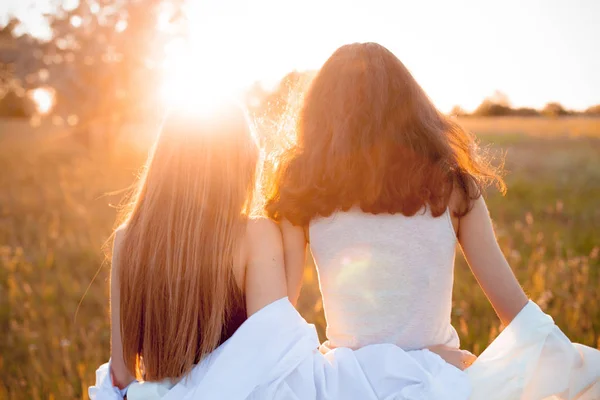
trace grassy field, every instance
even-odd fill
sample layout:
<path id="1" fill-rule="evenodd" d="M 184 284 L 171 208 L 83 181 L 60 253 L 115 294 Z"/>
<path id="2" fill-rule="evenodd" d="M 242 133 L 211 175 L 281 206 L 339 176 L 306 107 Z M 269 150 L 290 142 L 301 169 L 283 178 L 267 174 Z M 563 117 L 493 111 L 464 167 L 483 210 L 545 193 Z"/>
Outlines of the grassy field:
<path id="1" fill-rule="evenodd" d="M 108 269 L 101 247 L 111 233 L 117 204 L 126 188 L 131 184 L 145 156 L 146 145 L 122 146 L 115 152 L 87 152 L 59 127 L 29 128 L 24 122 L 0 122 L 0 399 L 70 399 L 87 398 L 87 386 L 93 381 L 95 368 L 109 357 L 108 292 Z M 528 294 L 545 309 L 572 340 L 596 347 L 600 347 L 600 206 L 600 119 L 508 119 L 467 119 L 460 122 L 480 135 L 482 142 L 506 153 L 508 194 L 504 197 L 492 191 L 487 196 L 502 248 Z M 456 270 L 453 322 L 460 334 L 463 347 L 478 353 L 499 333 L 499 322 L 459 255 Z M 314 268 L 308 265 L 300 306 L 303 315 L 323 332 L 324 320 Z"/>

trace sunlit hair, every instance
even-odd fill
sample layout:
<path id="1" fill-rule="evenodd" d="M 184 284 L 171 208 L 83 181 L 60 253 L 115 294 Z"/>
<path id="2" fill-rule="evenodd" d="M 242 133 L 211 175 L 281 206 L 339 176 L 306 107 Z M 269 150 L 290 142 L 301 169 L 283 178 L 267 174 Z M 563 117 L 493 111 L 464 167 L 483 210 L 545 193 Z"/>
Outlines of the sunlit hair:
<path id="1" fill-rule="evenodd" d="M 268 183 L 266 209 L 269 216 L 277 220 L 284 218 L 297 225 L 307 225 L 314 217 L 331 215 L 335 210 L 347 210 L 356 205 L 368 213 L 401 213 L 407 216 L 413 215 L 427 206 L 435 217 L 446 211 L 453 188 L 458 187 L 464 200 L 457 214 L 465 214 L 484 186 L 494 181 L 504 190 L 503 181 L 478 148 L 474 137 L 453 121 L 439 112 L 400 60 L 387 49 L 377 43 L 356 43 L 339 47 L 326 62 L 311 83 L 298 113 L 295 129 L 297 135 L 295 144 L 282 153 L 275 162 L 277 166 Z"/>
<path id="2" fill-rule="evenodd" d="M 239 252 L 252 202 L 258 153 L 258 148 L 242 108 L 232 103 L 209 115 L 194 117 L 188 114 L 172 114 L 167 117 L 131 203 L 123 212 L 124 237 L 118 253 L 121 329 L 124 359 L 127 369 L 135 376 L 150 381 L 182 377 L 199 361 L 218 346 L 228 314 L 242 293 L 236 284 L 233 272 L 234 259 Z"/>

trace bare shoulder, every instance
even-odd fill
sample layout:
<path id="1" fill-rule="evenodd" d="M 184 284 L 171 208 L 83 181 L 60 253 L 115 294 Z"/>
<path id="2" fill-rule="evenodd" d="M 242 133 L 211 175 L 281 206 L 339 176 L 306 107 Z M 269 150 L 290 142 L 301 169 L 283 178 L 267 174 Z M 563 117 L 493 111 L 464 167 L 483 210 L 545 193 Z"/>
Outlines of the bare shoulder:
<path id="1" fill-rule="evenodd" d="M 280 264 L 284 268 L 283 259 L 283 243 L 282 234 L 277 223 L 265 217 L 258 217 L 249 219 L 246 230 L 245 247 L 245 256 L 247 269 L 251 267 L 262 269 L 268 266 L 275 268 Z"/>
<path id="2" fill-rule="evenodd" d="M 279 230 L 278 224 L 274 221 L 269 218 L 260 216 L 262 217 L 253 217 L 248 220 L 248 229 L 252 231 L 252 232 L 256 232 L 271 231 L 271 232 Z"/>
<path id="3" fill-rule="evenodd" d="M 460 243 L 464 246 L 469 240 L 475 243 L 479 243 L 483 237 L 491 235 L 490 241 L 492 241 L 495 245 L 495 239 L 493 231 L 493 225 L 485 200 L 483 196 L 479 196 L 477 199 L 471 200 L 470 208 L 467 214 L 460 218 L 460 227 L 458 236 Z"/>
<path id="4" fill-rule="evenodd" d="M 294 225 L 286 219 L 283 219 L 280 224 L 280 228 L 283 236 L 286 237 L 293 237 L 301 239 L 305 242 L 309 241 L 308 240 L 308 227 L 306 226 Z"/>
<path id="5" fill-rule="evenodd" d="M 127 226 L 123 225 L 122 225 L 115 229 L 113 240 L 113 249 L 112 254 L 114 259 L 115 255 L 117 255 L 121 249 L 121 247 L 123 244 L 123 239 L 125 236 L 125 231 L 127 230 Z"/>
<path id="6" fill-rule="evenodd" d="M 279 243 L 281 243 L 281 232 L 277 223 L 270 219 L 265 217 L 250 218 L 247 225 L 246 234 L 247 242 L 253 246 L 264 247 Z"/>
<path id="7" fill-rule="evenodd" d="M 456 185 L 455 184 L 448 203 L 448 207 L 452 213 L 453 217 L 457 212 L 458 214 L 465 204 L 465 194 L 464 190 Z"/>
<path id="8" fill-rule="evenodd" d="M 126 225 L 121 225 L 115 230 L 114 235 L 114 245 L 113 247 L 121 246 L 126 230 Z"/>
<path id="9" fill-rule="evenodd" d="M 451 193 L 450 198 L 448 203 L 448 207 L 450 214 L 452 225 L 455 234 L 458 238 L 460 227 L 460 218 L 457 216 L 461 214 L 461 210 L 465 208 L 464 207 L 465 196 L 463 190 L 455 186 Z"/>
<path id="10" fill-rule="evenodd" d="M 111 270 L 115 271 L 117 267 L 117 262 L 122 246 L 126 230 L 126 225 L 121 225 L 115 230 L 113 238 L 112 255 L 112 265 Z"/>

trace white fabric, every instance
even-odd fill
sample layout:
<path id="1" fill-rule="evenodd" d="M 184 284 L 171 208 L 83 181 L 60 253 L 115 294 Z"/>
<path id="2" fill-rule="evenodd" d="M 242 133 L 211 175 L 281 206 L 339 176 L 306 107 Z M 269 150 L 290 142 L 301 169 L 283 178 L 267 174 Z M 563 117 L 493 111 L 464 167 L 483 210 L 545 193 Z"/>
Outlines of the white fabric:
<path id="1" fill-rule="evenodd" d="M 600 351 L 570 342 L 547 315 L 531 301 L 469 369 L 464 373 L 446 363 L 436 355 L 426 350 L 406 352 L 391 344 L 373 345 L 354 351 L 347 348 L 337 348 L 323 355 L 316 350 L 319 343 L 313 326 L 306 323 L 286 299 L 282 299 L 264 308 L 247 320 L 233 336 L 196 367 L 188 378 L 182 380 L 164 395 L 160 384 L 143 384 L 145 392 L 136 392 L 136 384 L 132 385 L 127 400 L 194 400 L 217 399 L 240 400 L 244 399 L 319 400 L 418 400 L 454 399 L 487 400 L 600 400 Z M 96 384 L 89 389 L 90 400 L 123 400 L 123 395 L 111 384 L 108 364 L 103 364 L 96 373 Z"/>
<path id="2" fill-rule="evenodd" d="M 543 313 L 537 305 L 530 301 L 513 320 L 467 370 L 473 389 L 472 399 L 500 400 L 517 399 L 533 400 L 542 399 L 561 399 L 596 400 L 600 399 L 600 351 L 580 344 L 573 344 L 554 323 L 551 317 Z"/>
<path id="3" fill-rule="evenodd" d="M 357 351 L 339 348 L 323 356 L 318 350 L 319 343 L 314 326 L 307 324 L 297 312 L 287 299 L 282 299 L 266 307 L 250 317 L 231 338 L 193 369 L 190 375 L 179 382 L 163 396 L 160 392 L 164 389 L 160 384 L 131 385 L 127 396 L 129 400 L 190 400 L 194 399 L 261 400 L 275 399 L 296 400 L 315 399 L 374 400 L 378 399 L 399 400 L 437 399 L 452 400 L 467 400 L 470 392 L 470 386 L 466 374 L 446 363 L 438 356 L 426 350 L 406 352 L 396 346 L 388 344 L 369 346 Z M 111 384 L 108 364 L 103 364 L 96 373 L 96 384 L 88 389 L 91 400 L 122 400 L 122 395 Z"/>
<path id="4" fill-rule="evenodd" d="M 129 386 L 127 391 L 128 399 L 160 399 L 168 393 L 168 392 L 176 385 L 169 380 L 165 380 L 159 383 L 151 382 L 134 382 Z"/>
<path id="5" fill-rule="evenodd" d="M 399 214 L 370 214 L 354 208 L 346 212 L 339 211 L 326 218 L 318 218 L 310 222 L 309 233 L 311 251 L 317 267 L 327 325 L 328 347 L 347 347 L 355 349 L 376 343 L 393 343 L 406 350 L 420 349 L 436 345 L 459 347 L 458 335 L 451 324 L 452 293 L 455 250 L 457 241 L 448 210 L 441 216 L 434 218 L 429 211 L 420 212 L 410 217 Z"/>

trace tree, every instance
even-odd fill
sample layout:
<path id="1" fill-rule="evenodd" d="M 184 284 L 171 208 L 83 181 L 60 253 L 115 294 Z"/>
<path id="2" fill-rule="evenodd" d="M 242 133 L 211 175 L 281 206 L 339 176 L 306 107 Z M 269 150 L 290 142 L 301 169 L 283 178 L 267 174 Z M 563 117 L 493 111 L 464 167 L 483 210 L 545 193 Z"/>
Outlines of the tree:
<path id="1" fill-rule="evenodd" d="M 38 66 L 33 55 L 39 47 L 39 42 L 27 35 L 17 35 L 16 29 L 20 23 L 16 18 L 10 18 L 7 24 L 0 29 L 0 112 L 1 116 L 20 117 L 28 117 L 34 108 L 31 102 L 26 96 L 27 90 L 33 88 L 37 78 Z"/>
<path id="2" fill-rule="evenodd" d="M 568 113 L 560 103 L 554 102 L 552 102 L 545 105 L 541 112 L 542 115 L 552 117 L 557 117 L 567 115 Z"/>
<path id="3" fill-rule="evenodd" d="M 103 131 L 100 135 L 109 144 L 113 141 L 122 123 L 133 115 L 148 114 L 148 110 L 156 109 L 158 84 L 161 80 L 161 63 L 165 55 L 165 45 L 182 32 L 176 29 L 168 31 L 158 29 L 158 18 L 169 10 L 172 24 L 183 24 L 181 9 L 184 0 L 93 0 L 80 0 L 76 8 L 67 10 L 62 8 L 47 17 L 52 31 L 52 39 L 43 45 L 42 51 L 37 53 L 41 68 L 49 71 L 49 83 L 56 91 L 56 114 L 77 115 L 80 122 L 79 132 L 89 141 L 96 127 L 101 127 Z M 167 3 L 171 6 L 165 9 Z"/>
<path id="4" fill-rule="evenodd" d="M 26 118 L 30 117 L 35 107 L 32 103 L 31 99 L 18 93 L 13 90 L 8 90 L 0 99 L 0 117 L 5 118 Z"/>
<path id="5" fill-rule="evenodd" d="M 455 105 L 450 112 L 451 117 L 452 116 L 459 117 L 463 117 L 468 115 L 468 114 L 461 106 Z"/>
<path id="6" fill-rule="evenodd" d="M 495 91 L 493 95 L 486 98 L 477 108 L 473 113 L 473 115 L 480 116 L 507 116 L 512 114 L 511 104 L 507 96 L 503 93 L 499 91 Z"/>
<path id="7" fill-rule="evenodd" d="M 488 96 L 488 100 L 494 104 L 510 109 L 511 107 L 511 103 L 508 96 L 504 93 L 498 90 L 496 90 L 489 98 Z"/>
<path id="8" fill-rule="evenodd" d="M 533 117 L 538 116 L 540 115 L 539 111 L 533 108 L 526 107 L 522 107 L 522 108 L 513 109 L 512 111 L 512 115 L 526 117 Z"/>
<path id="9" fill-rule="evenodd" d="M 507 116 L 511 114 L 512 109 L 507 106 L 495 103 L 489 99 L 485 99 L 477 108 L 473 113 L 473 115 L 478 116 L 488 117 L 493 116 Z"/>
<path id="10" fill-rule="evenodd" d="M 7 93 L 10 87 L 13 83 L 14 77 L 13 78 L 14 67 L 12 63 L 17 47 L 14 31 L 19 22 L 18 20 L 11 18 L 5 26 L 0 29 L 0 93 L 3 97 Z"/>
<path id="11" fill-rule="evenodd" d="M 585 110 L 584 114 L 586 115 L 599 116 L 600 116 L 600 104 L 598 105 L 592 106 Z"/>

